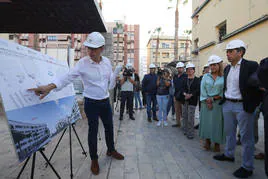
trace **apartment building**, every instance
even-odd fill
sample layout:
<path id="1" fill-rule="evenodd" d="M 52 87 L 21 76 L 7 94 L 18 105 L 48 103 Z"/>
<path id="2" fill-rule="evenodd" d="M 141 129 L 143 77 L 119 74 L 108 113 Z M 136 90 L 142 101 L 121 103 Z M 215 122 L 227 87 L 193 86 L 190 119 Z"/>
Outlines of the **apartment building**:
<path id="1" fill-rule="evenodd" d="M 159 44 L 158 49 L 157 60 L 156 58 L 157 36 L 151 36 L 147 44 L 147 70 L 149 65 L 149 64 L 153 63 L 158 67 L 163 67 L 169 63 L 174 60 L 174 36 L 161 36 L 163 35 L 159 36 Z M 178 47 L 178 53 L 179 59 L 177 60 L 184 61 L 188 61 L 190 60 L 191 42 L 190 37 L 184 36 L 179 36 Z"/>
<path id="2" fill-rule="evenodd" d="M 114 59 L 113 59 L 115 64 L 119 64 L 124 65 L 122 64 L 130 63 L 134 66 L 135 70 L 139 73 L 140 63 L 139 59 L 140 49 L 139 41 L 140 37 L 140 29 L 139 25 L 130 25 L 124 24 L 124 22 L 119 21 L 117 22 L 110 22 L 106 23 L 107 29 L 107 31 L 113 34 L 113 41 Z"/>
<path id="3" fill-rule="evenodd" d="M 246 59 L 254 60 L 258 62 L 263 58 L 268 56 L 266 51 L 268 44 L 267 37 L 268 39 L 268 1 L 266 0 L 224 0 L 193 0 L 192 3 L 193 12 L 192 17 L 192 32 L 193 48 L 192 52 L 193 56 L 193 61 L 198 68 L 199 75 L 203 67 L 207 62 L 209 55 L 215 54 L 223 58 L 225 63 L 227 63 L 225 48 L 227 43 L 234 39 L 241 39 L 247 44 L 247 51 L 245 55 Z"/>

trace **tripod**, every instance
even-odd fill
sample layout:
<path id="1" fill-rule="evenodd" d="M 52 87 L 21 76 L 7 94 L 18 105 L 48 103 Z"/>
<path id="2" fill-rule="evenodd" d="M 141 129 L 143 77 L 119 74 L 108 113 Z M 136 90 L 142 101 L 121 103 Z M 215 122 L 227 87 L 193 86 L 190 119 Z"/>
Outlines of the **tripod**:
<path id="1" fill-rule="evenodd" d="M 71 175 L 70 173 L 71 178 L 73 178 L 72 160 L 72 146 L 71 133 L 72 129 L 71 131 L 72 128 L 74 132 L 82 149 L 82 154 L 86 156 L 84 157 L 87 157 L 87 155 L 85 151 L 79 138 L 74 126 L 75 124 L 76 123 L 71 124 L 70 122 L 69 124 L 69 138 L 70 154 L 70 171 Z M 61 136 L 52 153 L 46 165 L 46 168 L 48 164 L 49 166 L 49 163 L 53 156 L 58 146 L 61 141 L 63 136 L 65 133 L 67 129 L 68 128 L 65 128 Z"/>
<path id="2" fill-rule="evenodd" d="M 43 152 L 46 149 L 42 147 L 43 148 L 41 148 L 38 150 L 46 161 L 48 165 L 52 168 L 53 171 L 59 179 L 61 178 L 55 169 L 47 158 Z M 36 154 L 37 150 L 33 155 L 32 163 L 31 174 L 31 179 L 35 178 L 34 177 L 35 162 Z M 17 177 L 17 179 L 19 179 L 27 164 L 31 156 L 29 157 L 28 157 L 22 168 L 19 173 Z"/>

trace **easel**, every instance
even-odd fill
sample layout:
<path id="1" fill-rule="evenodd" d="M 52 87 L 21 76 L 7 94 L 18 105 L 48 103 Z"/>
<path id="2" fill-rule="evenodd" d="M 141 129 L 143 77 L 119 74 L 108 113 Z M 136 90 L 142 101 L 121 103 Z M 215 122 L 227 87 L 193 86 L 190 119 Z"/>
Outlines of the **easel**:
<path id="1" fill-rule="evenodd" d="M 87 157 L 87 155 L 85 151 L 79 138 L 74 126 L 75 124 L 76 123 L 71 124 L 70 121 L 68 126 L 69 130 L 69 138 L 70 154 L 70 169 L 71 175 L 70 173 L 71 178 L 73 178 L 73 174 L 72 161 L 72 142 L 71 138 L 72 136 L 71 132 L 72 130 L 70 129 L 73 129 L 74 132 L 83 151 L 82 154 L 86 156 L 84 157 Z M 61 141 L 63 136 L 65 133 L 67 129 L 68 128 L 65 128 L 61 136 L 52 153 L 48 160 L 47 164 L 46 162 L 46 167 L 51 164 L 49 164 L 49 163 L 53 156 L 58 146 Z"/>
<path id="2" fill-rule="evenodd" d="M 38 150 L 46 161 L 48 165 L 52 168 L 53 171 L 59 179 L 61 178 L 57 172 L 47 158 L 43 152 L 46 149 L 42 147 L 43 148 L 41 148 Z M 35 162 L 36 154 L 37 150 L 33 155 L 32 163 L 31 174 L 31 179 L 35 178 L 34 177 Z M 19 173 L 17 177 L 17 179 L 19 179 L 28 162 L 31 156 L 29 157 L 28 157 L 22 168 Z"/>

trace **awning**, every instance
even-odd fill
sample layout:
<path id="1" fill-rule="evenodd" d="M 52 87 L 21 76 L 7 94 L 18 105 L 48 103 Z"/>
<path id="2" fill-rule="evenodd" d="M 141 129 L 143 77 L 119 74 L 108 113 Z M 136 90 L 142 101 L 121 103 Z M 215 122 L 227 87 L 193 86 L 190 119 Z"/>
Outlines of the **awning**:
<path id="1" fill-rule="evenodd" d="M 0 23 L 1 21 L 0 32 L 3 33 L 89 33 L 93 31 L 106 32 L 106 27 L 105 27 L 103 18 L 97 2 L 94 0 L 0 0 Z"/>

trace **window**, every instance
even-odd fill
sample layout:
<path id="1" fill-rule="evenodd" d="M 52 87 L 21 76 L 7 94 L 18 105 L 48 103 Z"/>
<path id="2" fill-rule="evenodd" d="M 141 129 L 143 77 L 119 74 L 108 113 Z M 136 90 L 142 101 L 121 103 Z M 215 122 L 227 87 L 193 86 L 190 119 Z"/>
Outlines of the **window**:
<path id="1" fill-rule="evenodd" d="M 153 52 L 153 58 L 155 58 L 156 56 L 156 52 Z M 157 56 L 159 58 L 160 57 L 160 53 L 159 51 Z"/>
<path id="2" fill-rule="evenodd" d="M 169 58 L 169 53 L 167 52 L 163 52 L 162 55 L 163 58 Z"/>
<path id="3" fill-rule="evenodd" d="M 218 30 L 218 32 L 219 42 L 221 42 L 223 37 L 226 35 L 226 21 L 224 21 L 224 22 L 217 26 Z"/>
<path id="4" fill-rule="evenodd" d="M 50 41 L 57 41 L 57 37 L 55 36 L 47 36 L 47 40 Z"/>
<path id="5" fill-rule="evenodd" d="M 170 46 L 168 43 L 163 43 L 161 44 L 162 48 L 166 49 L 171 47 Z"/>
<path id="6" fill-rule="evenodd" d="M 156 48 L 156 43 L 152 43 L 151 47 L 154 48 Z"/>

